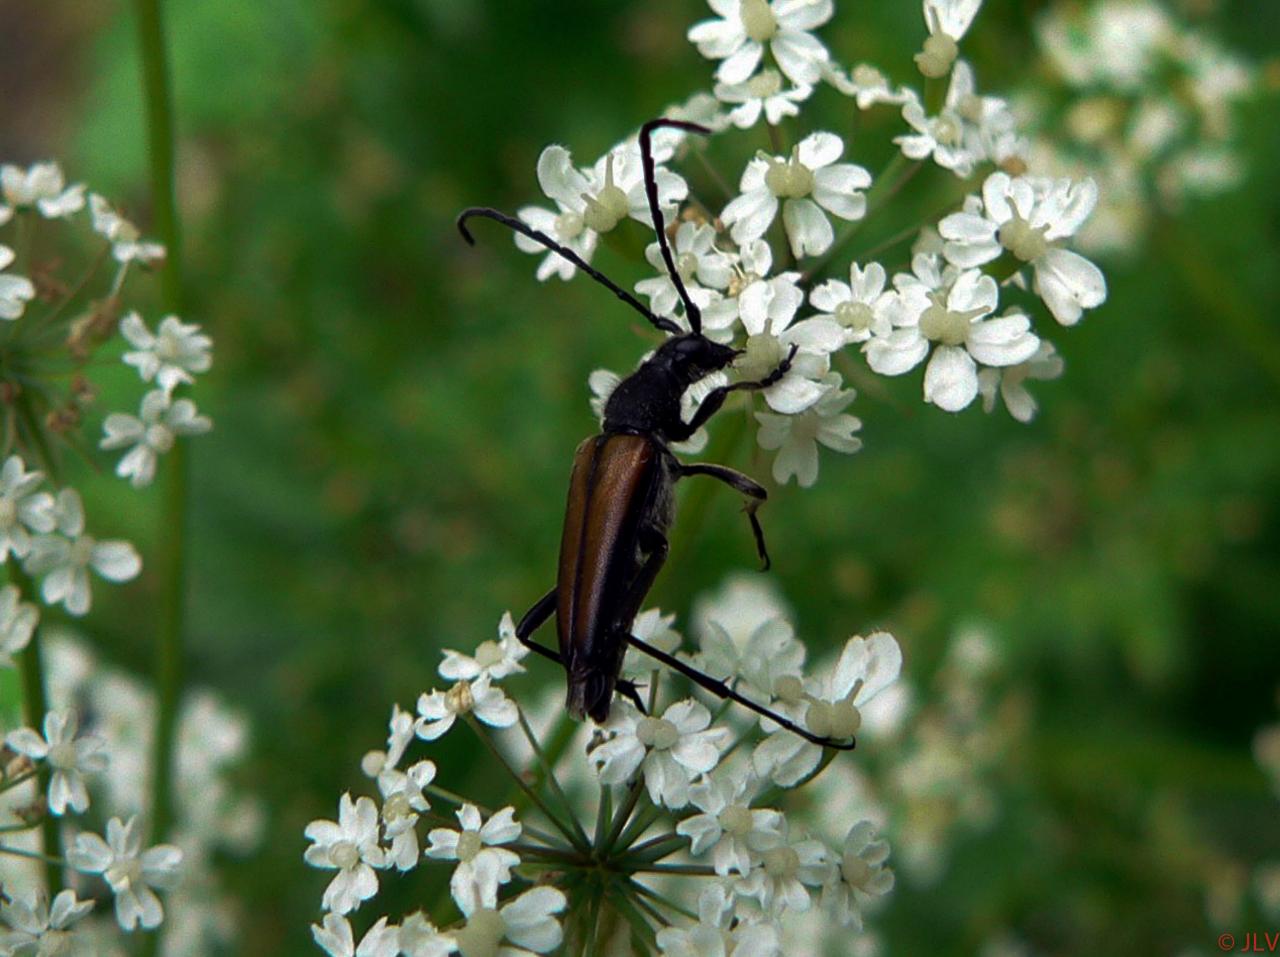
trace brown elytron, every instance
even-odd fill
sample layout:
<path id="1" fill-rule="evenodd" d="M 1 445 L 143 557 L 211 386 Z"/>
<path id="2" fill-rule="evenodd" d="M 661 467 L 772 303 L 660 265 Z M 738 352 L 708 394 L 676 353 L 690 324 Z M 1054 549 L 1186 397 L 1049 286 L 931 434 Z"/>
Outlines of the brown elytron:
<path id="1" fill-rule="evenodd" d="M 617 674 L 626 643 L 617 640 L 618 632 L 627 632 L 636 613 L 636 577 L 645 565 L 635 560 L 643 529 L 655 524 L 652 503 L 661 483 L 660 450 L 649 438 L 628 434 L 608 434 L 590 437 L 578 446 L 571 477 L 559 559 L 556 616 L 560 652 L 568 675 L 567 709 L 578 719 L 588 715 L 600 722 L 607 716 L 609 697 L 598 676 Z"/>

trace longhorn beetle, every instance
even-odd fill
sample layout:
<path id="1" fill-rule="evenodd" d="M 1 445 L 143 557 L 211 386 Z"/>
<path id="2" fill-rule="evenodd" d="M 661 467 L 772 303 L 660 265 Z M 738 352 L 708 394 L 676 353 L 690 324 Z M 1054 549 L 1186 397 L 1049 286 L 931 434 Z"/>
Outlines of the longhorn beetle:
<path id="1" fill-rule="evenodd" d="M 684 441 L 717 412 L 732 392 L 766 389 L 788 372 L 796 347 L 764 378 L 719 386 L 708 393 L 687 423 L 681 417 L 681 397 L 692 383 L 730 366 L 741 352 L 702 335 L 700 310 L 689 295 L 673 259 L 659 203 L 650 138 L 653 130 L 665 127 L 706 134 L 712 132 L 698 124 L 658 118 L 643 125 L 639 138 L 646 194 L 663 261 L 682 302 L 691 332 L 685 333 L 672 319 L 658 316 L 573 251 L 520 220 L 488 207 L 467 208 L 456 221 L 464 240 L 475 245 L 466 221 L 477 216 L 494 220 L 554 251 L 611 291 L 670 337 L 632 374 L 619 383 L 605 404 L 603 431 L 579 444 L 571 473 L 556 585 L 525 614 L 516 629 L 517 637 L 533 651 L 560 664 L 567 672 L 567 709 L 574 718 L 605 722 L 615 690 L 645 710 L 634 685 L 618 678 L 628 643 L 712 692 L 747 707 L 815 744 L 851 750 L 855 742 L 821 737 L 736 692 L 733 688 L 631 634 L 633 622 L 669 552 L 666 534 L 674 518 L 674 484 L 683 477 L 706 476 L 723 482 L 747 497 L 746 511 L 764 569 L 770 564 L 756 510 L 767 498 L 766 490 L 748 476 L 716 464 L 682 464 L 667 443 Z M 532 641 L 532 634 L 554 613 L 560 642 L 558 652 Z"/>

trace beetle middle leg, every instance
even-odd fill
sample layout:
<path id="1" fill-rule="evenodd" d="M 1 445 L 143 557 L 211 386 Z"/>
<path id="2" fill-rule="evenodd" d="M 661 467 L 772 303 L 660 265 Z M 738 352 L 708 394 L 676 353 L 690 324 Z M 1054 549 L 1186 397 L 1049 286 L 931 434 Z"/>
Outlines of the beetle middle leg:
<path id="1" fill-rule="evenodd" d="M 765 488 L 745 474 L 724 466 L 706 463 L 681 465 L 678 473 L 679 477 L 703 475 L 716 479 L 728 485 L 747 498 L 745 508 L 752 530 L 763 571 L 767 571 L 771 566 L 763 532 L 756 513 L 759 508 L 767 499 L 768 494 Z"/>
<path id="2" fill-rule="evenodd" d="M 558 652 L 534 641 L 531 636 L 540 627 L 555 613 L 557 598 L 557 590 L 553 588 L 533 605 L 524 615 L 517 626 L 515 632 L 516 637 L 526 648 L 554 662 L 563 668 L 565 663 Z M 646 711 L 636 685 L 630 681 L 624 679 L 618 681 L 615 687 L 617 692 L 632 701 L 642 713 Z"/>

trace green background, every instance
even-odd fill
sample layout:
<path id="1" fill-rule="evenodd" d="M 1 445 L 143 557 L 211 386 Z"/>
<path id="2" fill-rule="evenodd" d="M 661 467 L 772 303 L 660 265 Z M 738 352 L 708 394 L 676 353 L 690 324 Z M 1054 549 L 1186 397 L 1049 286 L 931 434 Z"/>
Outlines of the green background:
<path id="1" fill-rule="evenodd" d="M 216 336 L 216 365 L 194 395 L 218 428 L 193 444 L 190 673 L 253 715 L 254 754 L 240 781 L 268 804 L 266 844 L 253 860 L 227 862 L 226 880 L 244 902 L 241 954 L 316 953 L 308 935 L 326 877 L 301 865 L 305 822 L 334 814 L 337 795 L 360 784 L 358 758 L 383 738 L 388 709 L 432 685 L 440 647 L 468 648 L 491 635 L 503 609 L 519 614 L 551 584 L 567 470 L 574 445 L 593 428 L 585 382 L 592 368 L 628 369 L 653 341 L 625 309 L 587 282 L 536 284 L 533 260 L 484 223 L 473 251 L 451 229 L 458 209 L 477 202 L 510 209 L 539 198 L 533 168 L 543 145 L 562 141 L 586 162 L 666 105 L 708 85 L 711 68 L 682 37 L 706 9 L 692 0 L 609 3 L 519 0 L 178 0 L 169 4 L 190 316 Z M 1239 190 L 1189 208 L 1126 259 L 1106 261 L 1111 297 L 1077 329 L 1053 331 L 1068 368 L 1062 381 L 1033 386 L 1043 411 L 1030 427 L 974 410 L 955 418 L 920 403 L 918 376 L 868 382 L 856 404 L 867 448 L 851 458 L 825 454 L 815 489 L 778 488 L 763 515 L 779 583 L 814 654 L 878 625 L 899 636 L 911 675 L 926 689 L 956 622 L 990 621 L 1006 658 L 1002 682 L 1030 701 L 1030 731 L 993 779 L 1004 812 L 985 834 L 960 834 L 945 878 L 925 889 L 903 880 L 879 923 L 891 954 L 970 954 L 1004 928 L 1046 954 L 1215 953 L 1217 932 L 1269 929 L 1255 912 L 1224 928 L 1207 923 L 1204 895 L 1218 873 L 1280 856 L 1275 800 L 1248 750 L 1255 729 L 1276 719 L 1280 655 L 1280 269 L 1280 115 L 1266 92 L 1239 114 L 1249 174 Z M 146 221 L 145 156 L 134 27 L 127 4 L 1 3 L 2 158 L 25 163 L 50 156 Z M 685 616 L 693 596 L 755 560 L 736 498 L 716 492 L 699 519 L 677 524 L 672 561 L 652 600 Z M 844 1 L 822 36 L 843 62 L 869 58 L 905 81 L 920 37 L 918 4 Z M 990 0 L 966 46 L 984 87 L 1000 93 L 1034 82 L 1030 22 L 1042 4 Z M 153 574 L 145 573 L 92 619 L 104 656 L 144 672 L 148 668 Z M 1242 2 L 1197 5 L 1196 21 L 1260 64 L 1275 54 L 1280 6 Z M 95 499 L 145 545 L 157 502 L 104 483 Z M 711 457 L 765 477 L 769 466 L 728 415 L 713 434 Z M 434 757 L 478 790 L 490 776 L 464 735 L 444 739 Z M 876 170 L 887 157 L 887 122 L 854 139 L 854 156 Z M 607 251 L 598 263 L 625 280 L 641 276 L 635 264 Z M 535 661 L 516 694 L 559 677 Z"/>

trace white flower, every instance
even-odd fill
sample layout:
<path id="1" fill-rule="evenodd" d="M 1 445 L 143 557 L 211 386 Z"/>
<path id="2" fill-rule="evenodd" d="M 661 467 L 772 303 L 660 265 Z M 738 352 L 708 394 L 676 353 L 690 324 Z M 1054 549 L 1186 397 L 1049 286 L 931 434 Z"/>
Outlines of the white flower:
<path id="1" fill-rule="evenodd" d="M 991 412 L 995 405 L 997 392 L 1013 417 L 1020 422 L 1030 422 L 1037 410 L 1037 404 L 1024 385 L 1027 380 L 1052 380 L 1061 376 L 1064 368 L 1064 362 L 1050 342 L 1042 340 L 1036 352 L 1026 361 L 999 369 L 982 369 L 979 373 L 979 390 L 983 399 L 984 411 Z"/>
<path id="2" fill-rule="evenodd" d="M 863 820 L 853 825 L 848 832 L 838 858 L 836 877 L 823 888 L 822 903 L 841 925 L 860 932 L 863 928 L 861 906 L 865 900 L 887 894 L 894 886 L 894 873 L 884 865 L 891 849 L 886 841 L 876 839 L 876 829 L 872 822 Z"/>
<path id="3" fill-rule="evenodd" d="M 0 920 L 11 929 L 0 933 L 0 954 L 27 955 L 31 957 L 55 957 L 69 952 L 72 936 L 71 925 L 91 911 L 94 905 L 93 900 L 79 901 L 74 890 L 66 889 L 56 894 L 51 909 L 43 889 L 32 892 L 26 900 L 14 898 L 0 905 Z"/>
<path id="4" fill-rule="evenodd" d="M 135 225 L 115 211 L 103 196 L 91 193 L 89 198 L 94 231 L 101 235 L 111 243 L 114 258 L 121 263 L 137 261 L 145 265 L 164 258 L 166 252 L 163 245 L 142 240 L 139 231 Z"/>
<path id="5" fill-rule="evenodd" d="M 882 375 L 899 375 L 915 367 L 933 351 L 924 376 L 924 399 L 952 413 L 967 407 L 978 394 L 977 362 L 989 366 L 1011 366 L 1031 358 L 1040 342 L 1030 331 L 1030 319 L 1017 313 L 987 319 L 999 303 L 996 281 L 975 268 L 963 272 L 953 269 L 942 270 L 936 257 L 921 254 L 913 258 L 913 274 L 894 277 L 899 299 L 892 307 L 895 328 L 887 335 L 875 336 L 864 345 L 870 367 Z"/>
<path id="6" fill-rule="evenodd" d="M 377 777 L 377 783 L 383 798 L 381 813 L 385 838 L 391 842 L 387 861 L 403 872 L 412 869 L 418 862 L 419 845 L 416 827 L 420 815 L 431 808 L 423 792 L 426 787 L 436 776 L 436 765 L 428 759 L 415 763 L 404 772 L 388 766 Z"/>
<path id="7" fill-rule="evenodd" d="M 626 783 L 640 769 L 651 799 L 673 809 L 685 806 L 689 800 L 689 785 L 698 776 L 710 772 L 718 763 L 721 751 L 728 743 L 730 733 L 727 728 L 708 728 L 712 718 L 705 707 L 691 698 L 670 705 L 661 717 L 642 715 L 627 701 L 614 701 L 608 720 L 601 727 L 607 738 L 590 752 L 589 757 L 598 770 L 600 781 L 608 785 Z"/>
<path id="8" fill-rule="evenodd" d="M 805 912 L 811 907 L 810 887 L 819 888 L 830 882 L 834 868 L 827 849 L 821 842 L 800 832 L 793 836 L 784 828 L 779 831 L 766 831 L 761 834 L 760 863 L 749 875 L 738 880 L 733 886 L 734 892 L 741 897 L 754 898 L 767 913 L 776 916 L 786 911 Z"/>
<path id="9" fill-rule="evenodd" d="M 817 479 L 819 465 L 818 444 L 849 455 L 862 447 L 862 440 L 853 434 L 861 429 L 861 420 L 844 411 L 855 398 L 855 390 L 841 390 L 839 375 L 832 373 L 828 379 L 830 386 L 814 405 L 795 415 L 778 415 L 767 412 L 755 412 L 755 417 L 760 426 L 756 440 L 763 450 L 777 450 L 771 473 L 777 483 L 784 484 L 794 476 L 801 487 L 811 487 Z"/>
<path id="10" fill-rule="evenodd" d="M 799 115 L 799 105 L 811 95 L 813 87 L 807 83 L 784 87 L 781 75 L 776 70 L 765 69 L 750 78 L 738 83 L 718 83 L 715 88 L 715 96 L 722 102 L 735 105 L 728 113 L 729 122 L 738 128 L 746 129 L 756 125 L 762 113 L 769 125 L 776 126 L 786 117 Z"/>
<path id="11" fill-rule="evenodd" d="M 178 384 L 194 382 L 194 374 L 206 372 L 212 366 L 212 340 L 201 332 L 198 324 L 185 324 L 175 316 L 167 316 L 161 322 L 155 334 L 151 333 L 138 313 L 132 312 L 121 318 L 120 332 L 135 350 L 124 354 L 123 362 L 136 367 L 143 381 L 149 382 L 154 379 L 161 388 L 170 394 Z"/>
<path id="12" fill-rule="evenodd" d="M 725 929 L 718 925 L 704 921 L 687 928 L 665 927 L 657 933 L 656 942 L 663 957 L 777 957 L 781 952 L 781 941 L 778 928 L 770 923 L 737 922 L 732 929 Z"/>
<path id="13" fill-rule="evenodd" d="M 983 184 L 981 200 L 972 196 L 962 212 L 944 217 L 938 228 L 946 242 L 945 253 L 948 260 L 963 269 L 993 261 L 1006 252 L 1034 268 L 1034 287 L 1059 324 L 1072 325 L 1080 320 L 1083 310 L 1099 306 L 1106 299 L 1106 281 L 1100 269 L 1084 257 L 1060 246 L 1061 242 L 1075 235 L 1093 210 L 1099 197 L 1095 181 L 1037 180 L 995 172 Z"/>
<path id="14" fill-rule="evenodd" d="M 61 817 L 69 806 L 74 813 L 81 814 L 88 809 L 90 801 L 83 775 L 99 773 L 107 767 L 108 758 L 103 738 L 92 735 L 76 738 L 78 718 L 73 710 L 52 710 L 45 715 L 43 736 L 33 729 L 25 728 L 10 732 L 4 740 L 8 747 L 34 761 L 46 760 L 52 772 L 49 783 L 48 800 L 50 812 Z"/>
<path id="15" fill-rule="evenodd" d="M 408 746 L 415 736 L 419 720 L 410 712 L 405 711 L 395 704 L 390 718 L 387 751 L 371 750 L 364 755 L 361 762 L 362 771 L 370 778 L 376 778 L 384 772 L 396 769 Z"/>
<path id="16" fill-rule="evenodd" d="M 313 939 L 332 957 L 396 957 L 400 952 L 400 929 L 394 925 L 388 925 L 386 917 L 381 917 L 366 933 L 357 947 L 351 927 L 346 918 L 337 914 L 326 914 L 321 925 L 311 925 Z"/>
<path id="17" fill-rule="evenodd" d="M 809 32 L 825 24 L 833 14 L 833 0 L 708 0 L 709 5 L 718 18 L 698 22 L 688 32 L 688 38 L 705 58 L 722 61 L 715 74 L 722 83 L 739 83 L 751 76 L 761 62 L 766 43 L 782 71 L 796 84 L 814 84 L 820 77 L 820 65 L 830 57 L 825 46 Z"/>
<path id="18" fill-rule="evenodd" d="M 0 667 L 12 666 L 12 655 L 26 648 L 38 622 L 39 612 L 34 604 L 21 601 L 21 594 L 15 585 L 9 584 L 0 589 Z"/>
<path id="19" fill-rule="evenodd" d="M 26 307 L 26 303 L 35 298 L 36 290 L 31 281 L 25 277 L 0 272 L 0 320 L 15 320 L 21 317 Z M 0 270 L 7 268 L 14 260 L 16 254 L 8 247 L 0 243 Z"/>
<path id="20" fill-rule="evenodd" d="M 787 272 L 768 278 L 773 262 L 772 249 L 766 241 L 759 239 L 742 244 L 731 267 L 732 273 L 724 298 L 715 299 L 704 308 L 703 317 L 704 329 L 709 337 L 726 342 L 733 338 L 732 326 L 740 319 L 745 326 L 759 330 L 772 322 L 789 322 L 804 301 L 804 292 L 799 288 L 800 272 Z"/>
<path id="21" fill-rule="evenodd" d="M 677 825 L 676 832 L 691 839 L 690 854 L 697 858 L 710 853 L 715 872 L 723 877 L 733 872 L 746 876 L 759 860 L 759 850 L 772 845 L 774 839 L 785 827 L 781 812 L 771 809 L 751 808 L 750 803 L 758 788 L 758 781 L 747 771 L 730 772 L 722 768 L 690 788 L 690 800 L 702 813 L 685 818 Z"/>
<path id="22" fill-rule="evenodd" d="M 444 957 L 457 951 L 457 944 L 452 937 L 442 934 L 419 910 L 404 919 L 399 927 L 398 942 L 401 953 L 406 957 Z"/>
<path id="23" fill-rule="evenodd" d="M 23 460 L 17 455 L 10 455 L 0 469 L 0 561 L 12 554 L 19 558 L 25 558 L 31 550 L 31 532 L 46 534 L 56 527 L 53 496 L 47 492 L 37 490 L 44 477 L 39 471 L 26 472 Z"/>
<path id="24" fill-rule="evenodd" d="M 170 394 L 163 389 L 149 391 L 143 398 L 139 418 L 123 413 L 110 413 L 104 423 L 105 436 L 100 443 L 100 448 L 107 450 L 129 448 L 117 465 L 116 474 L 122 478 L 129 478 L 134 488 L 144 487 L 153 481 L 158 456 L 171 450 L 178 437 L 207 433 L 212 427 L 211 419 L 198 413 L 195 404 L 189 399 L 171 400 Z"/>
<path id="25" fill-rule="evenodd" d="M 943 106 L 937 116 L 928 117 L 919 99 L 914 94 L 903 103 L 902 116 L 916 132 L 895 137 L 894 141 L 908 159 L 921 160 L 931 157 L 938 165 L 963 177 L 970 175 L 976 163 L 989 159 L 1000 162 L 1025 153 L 1027 145 L 1017 136 L 1014 117 L 1005 99 L 977 94 L 972 68 L 962 60 L 955 65 Z"/>
<path id="26" fill-rule="evenodd" d="M 630 630 L 632 635 L 650 645 L 670 654 L 675 654 L 682 644 L 682 635 L 672 628 L 675 618 L 675 614 L 663 615 L 660 609 L 655 608 L 644 611 L 635 618 Z M 650 675 L 656 666 L 654 660 L 636 648 L 628 646 L 624 658 L 621 675 L 632 680 L 643 679 Z"/>
<path id="27" fill-rule="evenodd" d="M 820 383 L 830 370 L 830 354 L 841 348 L 848 341 L 844 329 L 834 320 L 818 317 L 792 322 L 795 314 L 794 300 L 775 297 L 766 310 L 754 310 L 748 301 L 743 300 L 741 319 L 748 336 L 741 355 L 734 364 L 735 371 L 744 379 L 759 380 L 772 373 L 795 350 L 789 369 L 779 380 L 761 392 L 770 409 L 780 413 L 795 414 L 807 409 L 819 400 L 828 387 Z"/>
<path id="28" fill-rule="evenodd" d="M 884 267 L 874 261 L 863 268 L 851 262 L 849 284 L 833 279 L 813 289 L 810 295 L 810 304 L 819 310 L 822 318 L 834 321 L 846 330 L 849 342 L 863 342 L 873 334 L 888 334 L 891 324 L 887 307 L 893 300 L 893 292 L 885 292 L 886 276 Z"/>
<path id="29" fill-rule="evenodd" d="M 430 859 L 459 861 L 450 880 L 451 895 L 465 913 L 483 907 L 496 908 L 498 888 L 511 880 L 511 869 L 521 863 L 518 854 L 499 846 L 518 840 L 522 830 L 521 825 L 514 820 L 514 807 L 507 806 L 494 814 L 484 822 L 479 811 L 473 804 L 465 804 L 456 812 L 462 831 L 443 828 L 432 829 L 428 836 L 429 844 L 424 855 Z"/>
<path id="30" fill-rule="evenodd" d="M 540 155 L 537 166 L 538 179 L 543 192 L 557 204 L 555 210 L 532 206 L 523 207 L 516 213 L 524 222 L 572 249 L 589 263 L 600 235 L 611 231 L 629 217 L 651 227 L 640 152 L 635 142 L 627 142 L 616 147 L 598 160 L 591 170 L 575 168 L 569 150 L 557 145 L 548 146 Z M 523 252 L 547 253 L 537 272 L 538 280 L 545 280 L 554 274 L 565 280 L 572 278 L 577 269 L 572 263 L 527 237 L 516 233 L 515 243 Z M 670 215 L 687 194 L 687 185 L 681 177 L 668 169 L 660 167 L 655 170 L 660 205 L 665 215 Z"/>
<path id="31" fill-rule="evenodd" d="M 420 718 L 416 733 L 425 740 L 435 740 L 450 729 L 459 714 L 474 713 L 479 720 L 493 727 L 511 727 L 519 717 L 517 707 L 500 689 L 491 685 L 491 677 L 482 675 L 473 682 L 460 681 L 446 692 L 436 690 L 420 695 L 417 706 Z"/>
<path id="32" fill-rule="evenodd" d="M 528 957 L 532 954 L 546 954 L 558 947 L 563 939 L 563 930 L 554 916 L 566 909 L 567 901 L 562 891 L 546 886 L 537 886 L 523 893 L 497 910 L 490 907 L 477 908 L 460 905 L 467 920 L 465 926 L 454 933 L 457 948 L 465 955 L 487 957 Z"/>
<path id="33" fill-rule="evenodd" d="M 339 871 L 324 892 L 322 903 L 326 910 L 346 915 L 378 891 L 378 880 L 375 869 L 386 866 L 385 852 L 378 844 L 378 809 L 371 799 L 363 796 L 353 803 L 349 792 L 340 798 L 338 822 L 323 820 L 312 821 L 305 830 L 305 836 L 314 843 L 306 849 L 304 860 L 311 866 Z"/>
<path id="34" fill-rule="evenodd" d="M 914 94 L 906 87 L 892 88 L 884 74 L 877 68 L 868 64 L 858 64 L 846 74 L 833 63 L 826 63 L 823 72 L 823 79 L 843 94 L 855 98 L 859 110 L 865 110 L 879 103 L 900 105 L 913 98 Z"/>
<path id="35" fill-rule="evenodd" d="M 85 520 L 82 502 L 78 492 L 70 488 L 59 491 L 54 510 L 57 534 L 41 535 L 34 539 L 23 567 L 30 574 L 44 576 L 41 585 L 41 595 L 46 604 L 53 605 L 62 602 L 71 614 L 79 616 L 89 611 L 91 598 L 88 571 L 90 567 L 108 581 L 121 582 L 135 578 L 141 569 L 141 559 L 131 543 L 121 540 L 100 541 L 85 533 Z"/>
<path id="36" fill-rule="evenodd" d="M 63 172 L 58 164 L 52 161 L 34 164 L 25 171 L 16 166 L 6 165 L 0 168 L 0 184 L 6 203 L 15 208 L 37 208 L 45 218 L 66 218 L 84 207 L 85 186 L 80 183 L 67 188 Z"/>
<path id="37" fill-rule="evenodd" d="M 506 611 L 500 621 L 498 641 L 488 640 L 479 644 L 473 657 L 453 650 L 444 650 L 444 659 L 437 671 L 442 677 L 452 680 L 471 680 L 485 674 L 492 680 L 498 680 L 526 670 L 519 662 L 529 654 L 529 649 L 516 637 L 514 624 L 510 613 Z"/>
<path id="38" fill-rule="evenodd" d="M 767 661 L 772 670 L 781 661 L 785 672 L 799 675 L 805 656 L 804 646 L 795 640 L 793 628 L 786 620 L 787 611 L 773 590 L 761 583 L 758 576 L 740 576 L 731 578 L 712 599 L 701 599 L 694 609 L 694 619 L 701 649 L 699 659 L 704 669 L 715 677 L 726 679 L 756 673 L 756 668 Z M 760 690 L 766 695 L 771 693 L 771 686 L 767 684 Z"/>
<path id="39" fill-rule="evenodd" d="M 733 258 L 715 247 L 716 233 L 713 226 L 685 221 L 679 225 L 675 235 L 672 252 L 676 268 L 693 302 L 701 308 L 705 308 L 719 295 L 712 290 L 727 288 L 733 276 Z M 652 311 L 659 316 L 673 316 L 680 301 L 673 281 L 667 273 L 658 242 L 653 242 L 646 250 L 646 257 L 651 265 L 659 271 L 660 275 L 637 282 L 635 289 L 649 298 Z"/>
<path id="40" fill-rule="evenodd" d="M 915 61 L 922 74 L 930 78 L 939 78 L 946 75 L 958 55 L 958 42 L 968 30 L 981 5 L 982 0 L 924 0 L 923 5 L 924 16 L 930 36 L 925 42 L 923 51 L 915 56 Z"/>
<path id="41" fill-rule="evenodd" d="M 173 888 L 179 879 L 183 853 L 180 848 L 166 843 L 142 851 L 142 836 L 137 827 L 137 819 L 135 815 L 126 823 L 114 817 L 107 824 L 105 841 L 96 834 L 85 832 L 78 834 L 67 856 L 69 864 L 84 873 L 101 873 L 115 894 L 115 909 L 117 921 L 124 930 L 131 931 L 138 926 L 148 930 L 158 927 L 163 918 L 163 908 L 153 889 L 165 890 Z"/>
<path id="42" fill-rule="evenodd" d="M 826 212 L 847 220 L 858 220 L 866 214 L 866 198 L 863 192 L 871 183 L 871 174 L 864 168 L 854 164 L 836 163 L 844 149 L 843 141 L 833 133 L 818 132 L 809 135 L 796 146 L 789 158 L 763 154 L 749 161 L 740 182 L 741 194 L 726 206 L 721 217 L 735 241 L 741 245 L 763 236 L 775 219 L 781 200 L 783 220 L 791 249 L 795 256 L 820 255 L 828 250 L 834 241 L 834 232 Z"/>
<path id="43" fill-rule="evenodd" d="M 857 635 L 849 639 L 835 665 L 825 677 L 807 682 L 802 700 L 774 702 L 776 708 L 818 736 L 845 739 L 855 736 L 861 725 L 861 709 L 900 675 L 902 661 L 901 650 L 891 634 L 878 632 L 865 639 Z M 768 737 L 757 746 L 751 758 L 757 775 L 771 778 L 778 786 L 794 786 L 816 767 L 821 755 L 820 747 L 780 728 L 765 719 L 761 725 L 772 726 Z"/>

